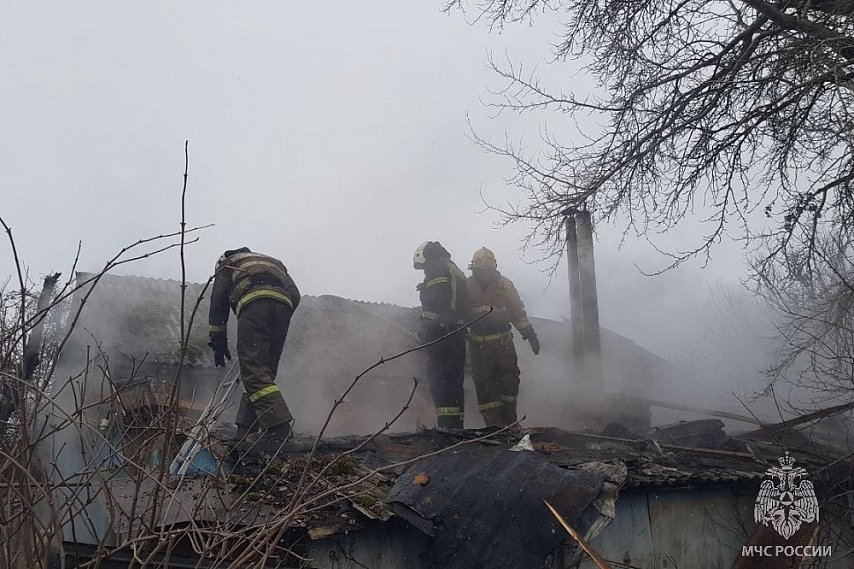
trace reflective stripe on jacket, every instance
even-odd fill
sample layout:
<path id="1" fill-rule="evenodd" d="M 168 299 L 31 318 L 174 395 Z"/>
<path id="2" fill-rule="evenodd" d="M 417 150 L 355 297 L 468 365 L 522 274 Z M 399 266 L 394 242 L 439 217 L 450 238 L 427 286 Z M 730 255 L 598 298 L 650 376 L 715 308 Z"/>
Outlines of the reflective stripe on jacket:
<path id="1" fill-rule="evenodd" d="M 461 270 L 447 257 L 428 260 L 424 265 L 425 275 L 424 281 L 418 286 L 422 308 L 422 322 L 430 326 L 432 322 L 441 325 L 449 325 L 462 324 L 468 320 L 469 312 L 469 303 L 465 277 Z"/>
<path id="2" fill-rule="evenodd" d="M 467 289 L 469 298 L 472 305 L 472 319 L 487 312 L 492 308 L 492 312 L 470 326 L 470 339 L 478 339 L 488 337 L 495 340 L 500 339 L 499 335 L 511 331 L 511 322 L 519 332 L 531 328 L 524 306 L 514 285 L 508 278 L 498 274 L 497 278 L 485 287 L 474 277 L 468 277 L 467 282 Z"/>
<path id="3" fill-rule="evenodd" d="M 260 298 L 271 298 L 287 304 L 292 310 L 296 309 L 300 301 L 300 293 L 283 263 L 277 259 L 263 254 L 251 252 L 243 252 L 220 258 L 216 266 L 216 272 L 212 290 L 209 317 L 210 335 L 225 333 L 230 310 L 239 316 L 241 310 L 249 303 Z"/>

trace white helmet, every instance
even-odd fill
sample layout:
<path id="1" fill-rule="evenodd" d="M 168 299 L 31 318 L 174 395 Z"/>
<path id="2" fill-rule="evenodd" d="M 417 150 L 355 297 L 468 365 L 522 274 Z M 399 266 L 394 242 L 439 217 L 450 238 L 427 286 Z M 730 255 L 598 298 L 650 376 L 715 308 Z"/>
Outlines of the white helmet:
<path id="1" fill-rule="evenodd" d="M 424 255 L 424 251 L 426 247 L 431 241 L 426 241 L 417 247 L 414 254 L 413 259 L 413 267 L 418 270 L 422 269 L 426 260 Z"/>

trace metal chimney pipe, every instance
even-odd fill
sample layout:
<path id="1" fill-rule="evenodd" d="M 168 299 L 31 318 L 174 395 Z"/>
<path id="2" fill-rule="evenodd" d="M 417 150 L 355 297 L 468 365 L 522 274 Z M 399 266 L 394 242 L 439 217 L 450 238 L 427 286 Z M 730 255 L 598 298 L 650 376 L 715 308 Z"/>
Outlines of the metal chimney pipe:
<path id="1" fill-rule="evenodd" d="M 581 298 L 584 329 L 584 340 L 586 351 L 598 361 L 601 347 L 597 290 L 596 281 L 591 217 L 589 211 L 578 211 L 575 216 L 578 247 L 578 268 L 581 292 Z"/>
<path id="2" fill-rule="evenodd" d="M 572 334 L 572 350 L 575 357 L 575 376 L 588 386 L 601 388 L 601 340 L 600 333 L 591 219 L 590 212 L 569 208 L 561 212 L 565 217 Z"/>
<path id="3" fill-rule="evenodd" d="M 575 356 L 582 357 L 585 351 L 584 342 L 581 288 L 579 272 L 577 244 L 576 222 L 571 209 L 564 212 L 565 218 L 566 238 L 569 290 L 571 315 L 572 343 L 572 351 Z"/>

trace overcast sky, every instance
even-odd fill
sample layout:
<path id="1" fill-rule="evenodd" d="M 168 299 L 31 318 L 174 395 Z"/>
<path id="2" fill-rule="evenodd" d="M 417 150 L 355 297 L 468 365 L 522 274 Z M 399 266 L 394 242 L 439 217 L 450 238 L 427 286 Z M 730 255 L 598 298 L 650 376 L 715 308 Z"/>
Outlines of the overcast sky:
<path id="1" fill-rule="evenodd" d="M 124 244 L 179 228 L 184 139 L 189 139 L 190 161 L 187 214 L 190 225 L 213 224 L 188 251 L 189 279 L 203 282 L 222 250 L 243 245 L 282 258 L 305 294 L 328 294 L 407 305 L 417 304 L 415 285 L 422 276 L 411 268 L 412 251 L 424 240 L 440 239 L 464 270 L 474 250 L 484 244 L 496 251 L 501 271 L 515 281 L 532 315 L 554 318 L 569 314 L 564 267 L 551 284 L 534 252 L 525 255 L 519 250 L 526 225 L 495 229 L 496 215 L 484 210 L 481 193 L 494 203 L 519 199 L 517 191 L 503 183 L 512 165 L 480 151 L 468 138 L 467 114 L 481 135 L 536 141 L 545 117 L 533 115 L 492 119 L 481 103 L 498 84 L 485 64 L 488 51 L 541 69 L 558 79 L 570 76 L 571 69 L 548 67 L 552 31 L 547 23 L 490 33 L 483 24 L 468 25 L 461 13 L 442 14 L 439 2 L 194 2 L 170 0 L 149 2 L 6 2 L 0 24 L 0 212 L 12 227 L 22 256 L 32 275 L 68 270 L 79 239 L 84 243 L 80 268 L 95 271 Z M 693 263 L 654 280 L 640 275 L 635 264 L 654 270 L 664 262 L 647 246 L 630 241 L 619 251 L 620 225 L 598 225 L 596 254 L 603 324 L 666 356 L 671 343 L 693 329 L 710 283 L 736 282 L 745 275 L 740 248 L 724 243 L 707 269 Z M 123 268 L 119 273 L 179 279 L 179 255 L 173 252 Z M 5 275 L 13 271 L 8 246 L 0 250 Z M 562 117 L 551 117 L 549 127 L 560 129 Z M 585 85 L 584 77 L 574 77 L 574 88 Z"/>

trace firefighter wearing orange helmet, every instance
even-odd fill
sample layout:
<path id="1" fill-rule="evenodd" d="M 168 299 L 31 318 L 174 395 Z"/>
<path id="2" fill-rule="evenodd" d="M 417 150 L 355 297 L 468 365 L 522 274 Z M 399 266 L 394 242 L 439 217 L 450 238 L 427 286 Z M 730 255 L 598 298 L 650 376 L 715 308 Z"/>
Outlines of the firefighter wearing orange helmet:
<path id="1" fill-rule="evenodd" d="M 511 328 L 511 324 L 530 345 L 535 356 L 540 350 L 539 341 L 514 284 L 497 270 L 497 263 L 494 253 L 483 246 L 475 252 L 469 267 L 473 274 L 467 280 L 467 288 L 473 318 L 489 313 L 471 325 L 467 336 L 470 362 L 478 401 L 478 408 L 487 426 L 507 426 L 517 421 L 517 400 L 519 389 L 520 376 Z"/>

